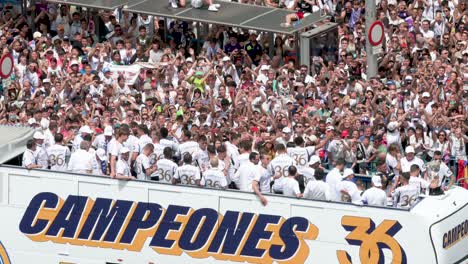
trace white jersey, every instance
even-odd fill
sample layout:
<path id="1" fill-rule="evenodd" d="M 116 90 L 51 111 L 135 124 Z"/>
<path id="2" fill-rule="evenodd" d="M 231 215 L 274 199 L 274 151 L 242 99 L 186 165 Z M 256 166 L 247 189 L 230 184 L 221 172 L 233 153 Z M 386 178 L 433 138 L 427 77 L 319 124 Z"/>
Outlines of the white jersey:
<path id="1" fill-rule="evenodd" d="M 277 156 L 276 156 L 269 164 L 267 169 L 271 177 L 278 175 L 282 176 L 281 177 L 275 180 L 273 187 L 274 192 L 275 191 L 283 191 L 283 180 L 289 175 L 288 170 L 291 165 L 296 165 L 295 160 L 292 159 L 289 155 L 285 154 L 281 154 Z"/>
<path id="2" fill-rule="evenodd" d="M 116 175 L 119 174 L 123 175 L 124 176 L 131 176 L 130 168 L 128 164 L 128 161 L 125 161 L 121 159 L 119 159 L 116 164 Z"/>
<path id="3" fill-rule="evenodd" d="M 313 180 L 315 181 L 309 181 L 306 185 L 303 198 L 310 199 L 319 200 L 323 200 L 327 201 L 331 200 L 331 194 L 329 185 L 325 182 L 321 180 L 317 181 Z"/>
<path id="4" fill-rule="evenodd" d="M 156 162 L 163 158 L 163 152 L 165 147 L 162 145 L 158 143 L 153 143 L 154 148 L 153 153 L 149 156 L 150 162 L 151 165 L 156 164 Z"/>
<path id="5" fill-rule="evenodd" d="M 213 188 L 222 189 L 226 188 L 228 184 L 225 176 L 223 172 L 218 168 L 212 168 L 205 171 L 201 180 L 201 185 L 207 187 Z"/>
<path id="6" fill-rule="evenodd" d="M 209 156 L 207 150 L 205 150 L 199 149 L 194 155 L 193 159 L 197 165 L 202 171 L 206 171 L 210 166 L 209 165 Z"/>
<path id="7" fill-rule="evenodd" d="M 112 139 L 114 140 L 111 140 L 109 144 L 110 144 L 109 148 L 110 152 L 109 151 L 109 156 L 116 156 L 117 158 L 117 160 L 119 160 L 121 159 L 120 155 L 120 151 L 123 146 L 119 141 Z"/>
<path id="8" fill-rule="evenodd" d="M 150 168 L 151 166 L 149 157 L 142 153 L 142 154 L 139 155 L 136 160 L 133 167 L 135 172 L 137 176 L 137 179 L 142 180 L 150 180 L 150 177 L 146 175 L 146 170 Z"/>
<path id="9" fill-rule="evenodd" d="M 77 135 L 76 135 L 72 143 L 72 152 L 74 152 L 80 149 L 80 145 L 83 140 L 82 136 L 79 134 Z"/>
<path id="10" fill-rule="evenodd" d="M 415 185 L 409 185 L 409 184 L 397 188 L 392 195 L 393 197 L 393 206 L 395 207 L 404 208 L 408 208 L 410 207 L 416 202 L 419 195 L 419 191 L 417 186 Z"/>
<path id="11" fill-rule="evenodd" d="M 236 171 L 240 166 L 249 161 L 249 159 L 250 153 L 243 153 L 238 156 L 237 159 L 233 159 L 235 158 L 231 157 L 231 162 Z"/>
<path id="12" fill-rule="evenodd" d="M 299 182 L 293 178 L 291 177 L 285 177 L 283 181 L 283 195 L 292 197 L 296 197 L 299 193 L 300 194 Z"/>
<path id="13" fill-rule="evenodd" d="M 288 155 L 293 158 L 296 162 L 298 169 L 308 166 L 308 161 L 309 163 L 310 157 L 314 154 L 315 150 L 315 147 L 311 146 L 309 147 L 300 147 L 288 148 L 287 151 Z"/>
<path id="14" fill-rule="evenodd" d="M 303 168 L 298 169 L 298 173 L 304 176 L 304 185 L 306 185 L 311 181 L 315 181 L 315 170 L 313 168 L 309 167 L 301 167 Z"/>
<path id="15" fill-rule="evenodd" d="M 185 164 L 179 167 L 178 167 L 174 176 L 175 179 L 180 179 L 181 184 L 186 185 L 197 185 L 196 182 L 197 180 L 201 180 L 201 176 L 200 169 L 197 167 L 189 164 Z"/>
<path id="16" fill-rule="evenodd" d="M 129 135 L 128 139 L 122 144 L 129 149 L 131 153 L 140 153 L 139 143 L 139 139 L 136 137 L 132 135 Z"/>
<path id="17" fill-rule="evenodd" d="M 176 163 L 175 164 L 172 160 L 166 159 L 162 159 L 156 162 L 157 170 L 155 173 L 155 176 L 158 176 L 160 182 L 171 183 L 172 183 L 172 179 L 174 176 L 178 167 Z"/>
<path id="18" fill-rule="evenodd" d="M 408 161 L 406 157 L 404 157 L 400 160 L 402 172 L 410 172 L 410 169 L 411 165 L 416 164 L 420 168 L 421 172 L 422 173 L 423 173 L 427 170 L 426 169 L 424 162 L 420 159 L 421 158 L 415 157 L 410 161 Z"/>
<path id="19" fill-rule="evenodd" d="M 35 153 L 36 159 L 37 164 L 43 166 L 40 168 L 45 169 L 47 169 L 49 165 L 48 162 L 48 158 L 49 160 L 48 154 L 44 146 L 40 146 L 38 145 L 37 144 Z"/>
<path id="20" fill-rule="evenodd" d="M 361 199 L 359 190 L 358 190 L 357 186 L 354 182 L 347 180 L 343 180 L 337 184 L 336 189 L 337 187 L 337 192 L 340 192 L 340 196 L 339 201 L 344 202 L 351 202 L 356 204 L 361 203 Z M 343 191 L 345 192 L 347 193 L 343 193 Z"/>
<path id="21" fill-rule="evenodd" d="M 428 192 L 429 190 L 430 182 L 426 181 L 425 179 L 413 176 L 411 176 L 409 180 L 409 185 L 411 185 L 415 186 L 418 190 L 419 193 Z"/>
<path id="22" fill-rule="evenodd" d="M 159 143 L 165 147 L 169 147 L 173 150 L 173 154 L 177 154 L 179 152 L 179 148 L 178 143 L 175 142 L 175 141 L 167 139 L 161 139 Z"/>
<path id="23" fill-rule="evenodd" d="M 144 147 L 148 144 L 149 144 L 153 143 L 152 139 L 147 135 L 145 134 L 143 135 L 138 139 L 139 151 L 141 154 L 142 152 Z"/>
<path id="24" fill-rule="evenodd" d="M 189 153 L 193 158 L 194 156 L 194 154 L 200 149 L 198 143 L 194 141 L 188 141 L 179 145 L 179 149 L 181 156 L 182 160 L 186 153 Z"/>
<path id="25" fill-rule="evenodd" d="M 94 140 L 92 144 L 92 145 L 95 149 L 99 149 L 100 148 L 105 150 L 107 155 L 110 151 L 110 142 L 114 139 L 112 138 L 108 140 L 104 135 L 105 134 L 99 134 Z"/>
<path id="26" fill-rule="evenodd" d="M 257 167 L 258 172 L 256 175 L 256 177 L 258 177 L 253 180 L 259 182 L 260 192 L 263 193 L 270 193 L 270 189 L 271 177 L 266 168 L 265 168 L 260 164 L 258 164 Z"/>
<path id="27" fill-rule="evenodd" d="M 68 164 L 68 171 L 70 171 L 76 173 L 91 173 L 93 169 L 93 159 L 95 159 L 94 155 L 82 149 L 80 149 L 71 154 L 69 163 Z"/>
<path id="28" fill-rule="evenodd" d="M 373 188 L 368 189 L 363 193 L 362 198 L 361 198 L 364 204 L 376 206 L 383 206 L 383 207 L 387 205 L 387 196 L 385 191 L 380 188 L 375 187 L 371 187 Z"/>
<path id="29" fill-rule="evenodd" d="M 235 173 L 233 178 L 231 180 L 235 182 L 236 186 L 242 191 L 252 191 L 252 180 L 260 178 L 259 172 L 255 164 L 249 161 L 248 162 L 244 162 L 239 168 L 237 172 Z"/>
<path id="30" fill-rule="evenodd" d="M 65 162 L 69 159 L 70 155 L 70 151 L 68 147 L 62 145 L 56 144 L 53 145 L 47 149 L 49 165 L 51 170 L 62 171 L 66 171 L 67 169 L 67 162 Z"/>

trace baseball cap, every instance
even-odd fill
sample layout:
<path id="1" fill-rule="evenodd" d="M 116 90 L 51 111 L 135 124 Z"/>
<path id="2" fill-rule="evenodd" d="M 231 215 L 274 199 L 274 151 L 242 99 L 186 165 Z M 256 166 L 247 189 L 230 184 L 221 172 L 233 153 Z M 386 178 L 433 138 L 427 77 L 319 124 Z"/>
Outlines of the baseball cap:
<path id="1" fill-rule="evenodd" d="M 378 187 L 382 187 L 382 183 L 381 178 L 379 175 L 375 175 L 371 177 L 373 178 L 371 179 L 374 186 Z"/>
<path id="2" fill-rule="evenodd" d="M 91 134 L 94 132 L 90 129 L 90 127 L 86 125 L 82 127 L 81 127 L 79 131 L 80 133 L 84 133 Z"/>
<path id="3" fill-rule="evenodd" d="M 113 128 L 110 126 L 106 126 L 104 130 L 104 135 L 107 136 L 112 136 L 113 134 Z"/>
<path id="4" fill-rule="evenodd" d="M 261 71 L 268 70 L 269 70 L 270 67 L 267 65 L 262 65 L 260 69 Z"/>
<path id="5" fill-rule="evenodd" d="M 230 61 L 230 57 L 226 56 L 224 57 L 223 57 L 222 61 L 225 62 Z"/>
<path id="6" fill-rule="evenodd" d="M 422 95 L 422 97 L 430 97 L 430 94 L 428 92 L 424 92 Z"/>
<path id="7" fill-rule="evenodd" d="M 193 62 L 193 59 L 190 57 L 186 59 L 186 62 Z"/>
<path id="8" fill-rule="evenodd" d="M 33 134 L 33 138 L 38 140 L 42 140 L 46 138 L 45 137 L 44 134 L 38 131 L 37 131 Z"/>
<path id="9" fill-rule="evenodd" d="M 98 156 L 101 161 L 106 161 L 107 163 L 108 158 L 104 149 L 100 148 L 98 150 L 97 148 L 96 155 Z"/>
<path id="10" fill-rule="evenodd" d="M 50 80 L 50 79 L 47 78 L 42 81 L 43 83 L 43 84 L 52 82 Z"/>
<path id="11" fill-rule="evenodd" d="M 332 126 L 328 126 L 326 129 L 326 131 L 331 131 L 336 129 Z"/>
<path id="12" fill-rule="evenodd" d="M 108 67 L 104 67 L 106 68 L 103 68 L 102 72 L 105 73 L 110 72 L 110 69 Z"/>
<path id="13" fill-rule="evenodd" d="M 291 129 L 288 127 L 284 127 L 282 130 L 282 132 L 287 134 L 291 133 Z"/>
<path id="14" fill-rule="evenodd" d="M 131 151 L 126 147 L 122 147 L 120 150 L 120 154 L 123 154 L 128 153 Z"/>
<path id="15" fill-rule="evenodd" d="M 312 156 L 311 157 L 309 163 L 309 165 L 314 165 L 312 164 L 319 163 L 320 165 L 320 160 L 319 156 L 315 155 L 314 155 Z"/>
<path id="16" fill-rule="evenodd" d="M 346 168 L 348 169 L 345 169 L 343 173 L 342 178 L 343 179 L 347 178 L 349 176 L 354 174 L 354 171 L 352 169 Z"/>
<path id="17" fill-rule="evenodd" d="M 413 147 L 411 146 L 407 146 L 405 150 L 405 153 L 415 153 L 415 151 Z"/>
<path id="18" fill-rule="evenodd" d="M 42 37 L 42 33 L 37 31 L 33 33 L 33 39 L 40 38 Z"/>

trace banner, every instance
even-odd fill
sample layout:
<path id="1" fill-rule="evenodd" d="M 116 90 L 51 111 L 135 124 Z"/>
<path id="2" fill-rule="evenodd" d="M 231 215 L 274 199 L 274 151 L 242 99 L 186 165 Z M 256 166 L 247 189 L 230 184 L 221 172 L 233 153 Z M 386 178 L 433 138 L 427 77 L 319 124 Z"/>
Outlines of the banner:
<path id="1" fill-rule="evenodd" d="M 108 67 L 110 70 L 114 79 L 116 79 L 120 76 L 124 76 L 127 85 L 133 85 L 136 81 L 140 72 L 141 66 L 137 64 L 129 65 L 114 65 L 110 64 Z"/>

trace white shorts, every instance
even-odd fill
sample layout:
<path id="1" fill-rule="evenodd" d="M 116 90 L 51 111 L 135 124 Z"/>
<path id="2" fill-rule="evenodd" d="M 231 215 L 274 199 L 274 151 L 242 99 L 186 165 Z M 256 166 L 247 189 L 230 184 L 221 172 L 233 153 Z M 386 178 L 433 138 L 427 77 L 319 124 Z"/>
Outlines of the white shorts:
<path id="1" fill-rule="evenodd" d="M 204 0 L 191 0 L 191 4 L 193 8 L 201 8 L 203 5 Z"/>

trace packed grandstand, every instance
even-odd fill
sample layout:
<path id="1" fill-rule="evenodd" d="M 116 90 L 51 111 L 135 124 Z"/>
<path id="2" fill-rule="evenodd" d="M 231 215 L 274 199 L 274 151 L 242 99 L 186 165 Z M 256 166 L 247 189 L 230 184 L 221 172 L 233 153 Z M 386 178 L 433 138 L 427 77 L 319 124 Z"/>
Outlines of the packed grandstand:
<path id="1" fill-rule="evenodd" d="M 1 81 L 0 124 L 31 127 L 36 130 L 23 155 L 22 165 L 29 169 L 46 169 L 107 176 L 121 180 L 143 180 L 222 189 L 227 188 L 255 192 L 265 206 L 268 202 L 265 193 L 274 193 L 301 198 L 338 201 L 384 206 L 410 207 L 420 194 L 439 195 L 455 184 L 465 184 L 466 170 L 468 74 L 468 31 L 466 2 L 457 0 L 441 1 L 378 1 L 377 17 L 385 26 L 384 54 L 379 58 L 378 75 L 371 78 L 366 76 L 364 1 L 266 0 L 244 2 L 298 11 L 290 20 L 301 19 L 305 14 L 322 9 L 328 16 L 328 20 L 338 23 L 338 50 L 313 57 L 312 65 L 300 65 L 296 59 L 295 35 L 275 35 L 273 46 L 264 32 L 214 25 L 209 25 L 207 35 L 199 36 L 191 22 L 166 19 L 123 11 L 119 8 L 111 12 L 100 12 L 98 19 L 77 7 L 38 1 L 23 14 L 10 4 L 3 5 L 0 16 L 0 56 L 11 54 L 14 62 L 13 74 Z M 180 1 L 169 1 L 168 8 L 180 8 Z"/>

